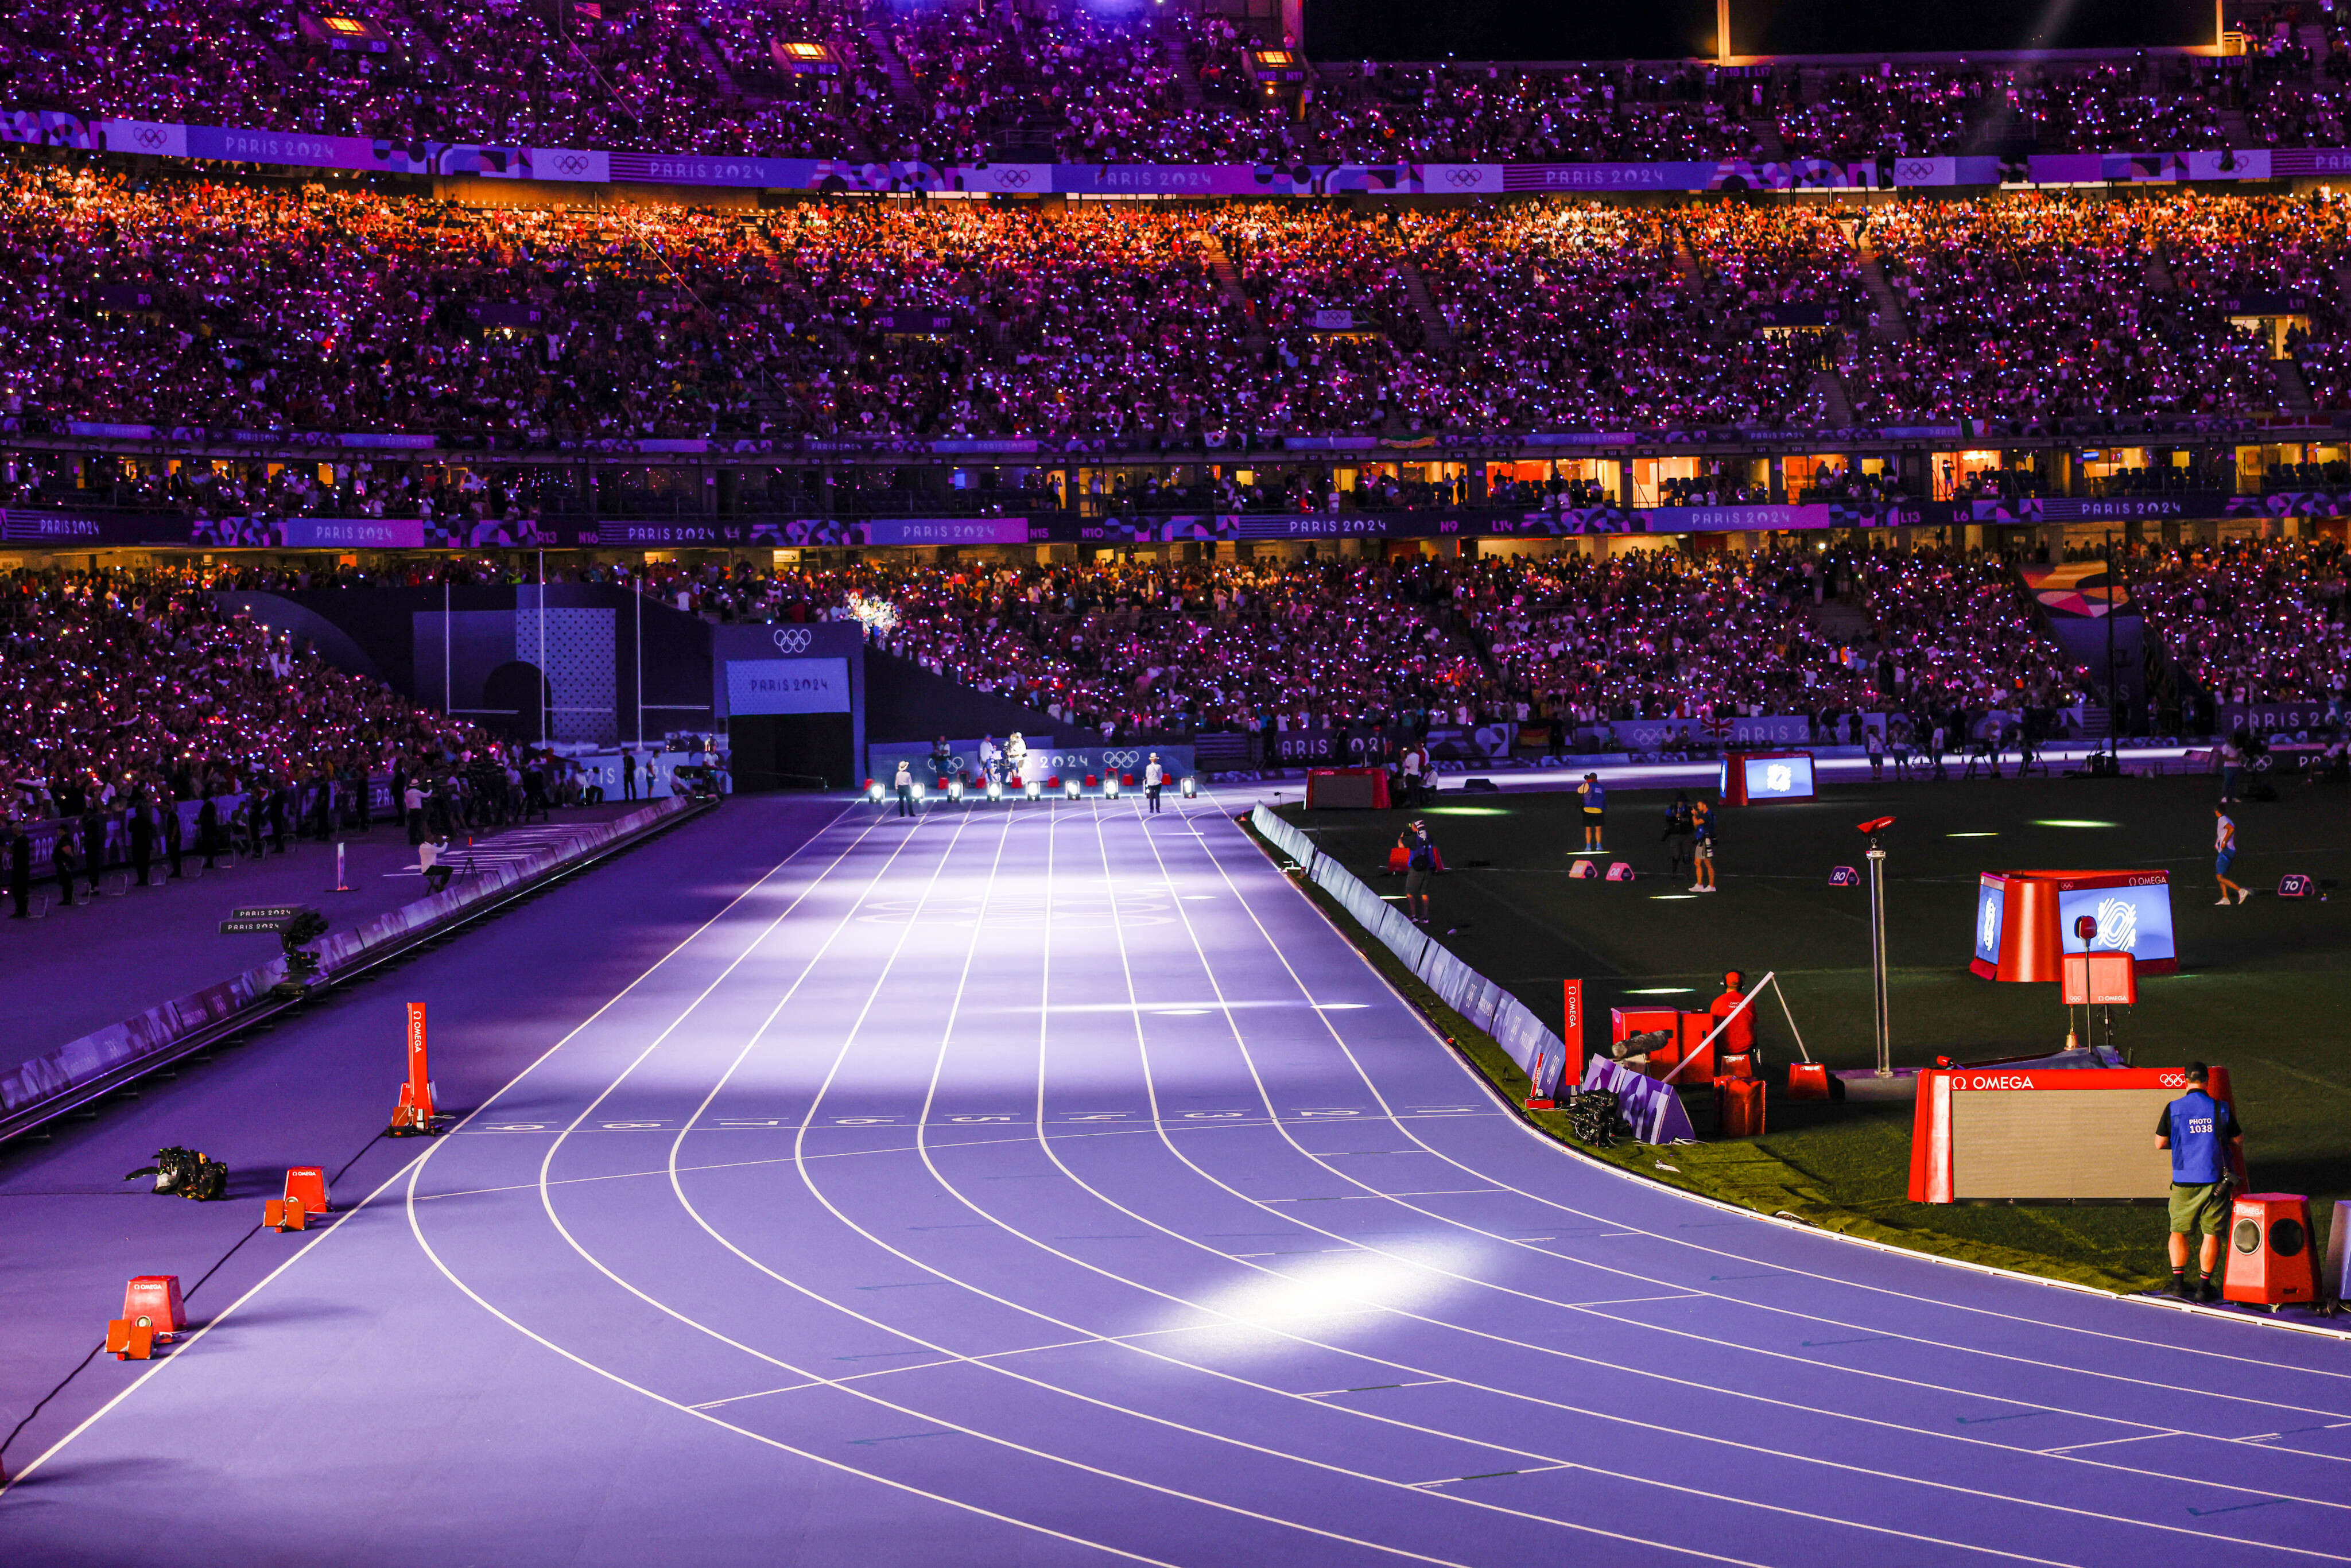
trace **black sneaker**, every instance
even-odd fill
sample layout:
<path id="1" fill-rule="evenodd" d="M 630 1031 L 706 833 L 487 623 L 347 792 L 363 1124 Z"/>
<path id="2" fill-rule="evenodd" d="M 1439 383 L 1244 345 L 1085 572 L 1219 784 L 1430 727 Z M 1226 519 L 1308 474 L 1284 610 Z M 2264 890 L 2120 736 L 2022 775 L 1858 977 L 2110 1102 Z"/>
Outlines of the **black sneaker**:
<path id="1" fill-rule="evenodd" d="M 2198 1289 L 2193 1278 L 2185 1272 L 2176 1272 L 2173 1277 L 2172 1289 L 2175 1294 L 2186 1301 L 2193 1301 L 2199 1299 Z"/>
<path id="2" fill-rule="evenodd" d="M 2219 1302 L 2223 1299 L 2221 1286 L 2219 1282 L 2208 1277 L 2201 1280 L 2197 1284 L 2195 1299 L 2201 1302 L 2208 1303 Z"/>

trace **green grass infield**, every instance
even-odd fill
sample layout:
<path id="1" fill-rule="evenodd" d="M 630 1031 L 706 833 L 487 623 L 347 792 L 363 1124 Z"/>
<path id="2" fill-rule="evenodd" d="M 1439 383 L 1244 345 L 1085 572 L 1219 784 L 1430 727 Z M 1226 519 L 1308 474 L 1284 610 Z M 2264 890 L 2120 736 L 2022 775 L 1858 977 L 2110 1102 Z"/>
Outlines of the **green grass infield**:
<path id="1" fill-rule="evenodd" d="M 2218 908 L 2211 850 L 2216 780 L 2199 777 L 2100 780 L 2035 778 L 1829 786 L 1818 800 L 1719 810 L 1718 894 L 1691 894 L 1687 873 L 1671 876 L 1663 827 L 1673 790 L 1610 790 L 1605 858 L 1630 862 L 1636 880 L 1617 883 L 1568 875 L 1583 840 L 1579 799 L 1569 790 L 1468 796 L 1448 789 L 1422 811 L 1304 810 L 1296 785 L 1251 789 L 1379 892 L 1402 891 L 1384 873 L 1386 852 L 1408 819 L 1424 815 L 1449 869 L 1433 882 L 1434 926 L 1455 953 L 1560 1028 L 1564 977 L 1584 980 L 1587 1049 L 1605 1040 L 1614 1007 L 1705 1007 L 1727 969 L 1778 973 L 1812 1059 L 1851 1069 L 1875 1064 L 1866 889 L 1831 885 L 1834 867 L 1864 867 L 1861 821 L 1895 816 L 1885 836 L 1892 1061 L 1899 1067 L 2037 1053 L 2064 1046 L 2067 1016 L 2053 985 L 1995 984 L 1969 972 L 1978 874 L 2008 870 L 2168 870 L 2180 972 L 2141 978 L 2138 1006 L 2115 1013 L 2114 1043 L 2144 1068 L 2205 1061 L 2230 1068 L 2253 1190 L 2307 1194 L 2322 1238 L 2337 1198 L 2351 1195 L 2351 1040 L 2335 988 L 2351 984 L 2351 894 L 2282 901 L 2273 891 L 2286 873 L 2351 881 L 2351 800 L 2341 789 L 2283 785 L 2278 801 L 2238 805 L 2235 881 L 2257 891 L 2248 903 Z M 1711 1092 L 1685 1092 L 1700 1145 L 1586 1152 L 1702 1195 L 1886 1243 L 2119 1291 L 2151 1289 L 2168 1279 L 2160 1207 L 2087 1205 L 1917 1205 L 1907 1200 L 1911 1106 L 1788 1100 L 1785 1066 L 1798 1056 L 1776 1002 L 1757 1008 L 1770 1098 L 1764 1135 L 1713 1142 Z M 1502 1092 L 1523 1102 L 1524 1077 L 1490 1040 L 1455 1015 L 1325 895 L 1300 878 L 1301 888 Z M 1564 1139 L 1563 1116 L 1536 1112 L 1530 1118 Z"/>

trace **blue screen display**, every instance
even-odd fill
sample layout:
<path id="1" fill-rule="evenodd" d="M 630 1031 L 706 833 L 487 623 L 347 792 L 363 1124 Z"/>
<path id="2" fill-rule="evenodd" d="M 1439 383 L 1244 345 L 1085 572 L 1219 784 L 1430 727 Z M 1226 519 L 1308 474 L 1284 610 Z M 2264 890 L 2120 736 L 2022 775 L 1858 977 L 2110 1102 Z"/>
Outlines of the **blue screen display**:
<path id="1" fill-rule="evenodd" d="M 2154 885 L 2084 889 L 2059 893 L 2058 903 L 2062 952 L 2127 952 L 2141 963 L 2176 958 L 2168 885 Z M 2095 921 L 2095 934 L 2085 940 L 2076 933 L 2076 923 L 2085 915 Z"/>
<path id="2" fill-rule="evenodd" d="M 1782 799 L 1810 799 L 1814 793 L 1813 761 L 1806 756 L 1743 758 L 1747 799 L 1753 800 Z"/>
<path id="3" fill-rule="evenodd" d="M 2000 942 L 2004 922 L 2005 890 L 2001 884 L 1987 880 L 1980 883 L 1979 901 L 1976 913 L 1975 957 L 1984 963 L 1996 966 L 2000 956 Z"/>

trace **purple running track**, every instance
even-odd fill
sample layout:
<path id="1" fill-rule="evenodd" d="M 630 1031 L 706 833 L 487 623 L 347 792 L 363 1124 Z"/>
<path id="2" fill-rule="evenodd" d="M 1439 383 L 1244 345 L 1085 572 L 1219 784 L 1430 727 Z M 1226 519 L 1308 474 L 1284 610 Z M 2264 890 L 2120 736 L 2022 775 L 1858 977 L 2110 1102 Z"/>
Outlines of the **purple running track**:
<path id="1" fill-rule="evenodd" d="M 2140 1563 L 2170 1552 L 2220 1564 L 2351 1562 L 2351 1347 L 1947 1266 L 1701 1204 L 1563 1152 L 1512 1117 L 1209 801 L 1152 818 L 1127 801 L 935 811 L 912 822 L 854 806 L 588 1013 L 549 1001 L 545 1053 L 320 1234 L 0 1494 L 0 1537 L 21 1562 L 185 1563 Z M 467 985 L 507 1006 L 528 974 L 475 971 L 433 1000 L 462 1012 Z M 628 861 L 598 874 L 606 907 L 626 908 Z"/>

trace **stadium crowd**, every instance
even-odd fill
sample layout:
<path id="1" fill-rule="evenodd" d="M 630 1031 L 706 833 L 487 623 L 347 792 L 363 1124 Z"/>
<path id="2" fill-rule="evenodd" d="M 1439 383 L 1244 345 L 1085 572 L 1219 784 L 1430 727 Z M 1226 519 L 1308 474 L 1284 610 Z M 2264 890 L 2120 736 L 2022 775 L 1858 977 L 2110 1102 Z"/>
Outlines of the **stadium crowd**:
<path id="1" fill-rule="evenodd" d="M 2156 550 L 2131 567 L 2129 591 L 2169 654 L 2216 703 L 2242 706 L 2273 703 L 2329 702 L 2339 716 L 2351 678 L 2351 622 L 2346 622 L 2345 549 L 2340 543 L 2247 540 L 2219 546 Z"/>
<path id="2" fill-rule="evenodd" d="M 1261 38 L 1190 3 L 1105 6 L 1066 0 L 986 6 L 892 7 L 874 0 L 652 0 L 633 5 L 434 7 L 411 0 L 359 0 L 317 16 L 255 0 L 25 0 L 0 21 L 0 107 L 380 139 L 874 161 L 1032 157 L 1071 162 L 1289 162 L 1517 160 L 1543 162 L 1889 157 L 2011 150 L 2159 152 L 2224 145 L 2234 111 L 2261 145 L 2341 144 L 2343 57 L 2317 60 L 2289 35 L 2231 60 L 2135 56 L 2083 61 L 1730 68 L 1688 63 L 1316 65 L 1308 80 L 1268 93 L 1248 58 Z"/>
<path id="3" fill-rule="evenodd" d="M 85 792 L 168 785 L 184 795 L 224 792 L 255 778 L 291 776 L 308 768 L 381 770 L 398 758 L 466 749 L 485 742 L 478 730 L 404 701 L 383 685 L 335 669 L 251 621 L 145 573 L 18 572 L 7 577 L 0 601 L 0 645 L 10 722 L 0 732 L 0 763 L 15 793 L 81 788 Z"/>
<path id="4" fill-rule="evenodd" d="M 864 563 L 810 570 L 660 562 L 575 565 L 564 576 L 618 584 L 710 619 L 861 621 L 878 647 L 1118 743 L 1238 731 L 1261 735 L 1274 755 L 1294 733 L 1406 736 L 1488 725 L 1543 727 L 1553 744 L 1615 747 L 1611 723 L 1661 720 L 1675 748 L 1719 743 L 1739 716 L 1802 716 L 1821 743 L 1858 741 L 1862 715 L 1886 715 L 1890 743 L 1927 750 L 1938 734 L 1955 750 L 2027 715 L 2078 708 L 2099 699 L 2092 672 L 2069 662 L 2038 628 L 2011 563 L 1978 554 L 1836 549 L 1686 554 L 1667 549 L 1533 558 L 1179 561 L 1142 559 L 1085 565 Z M 78 821 L 58 878 L 89 877 L 188 802 L 191 854 L 368 824 L 371 779 L 417 782 L 429 805 L 410 832 L 494 825 L 579 800 L 579 778 L 558 760 L 405 700 L 380 683 L 340 672 L 207 596 L 211 591 L 305 591 L 517 580 L 516 569 L 488 558 L 458 556 L 370 570 L 352 562 L 12 574 L 0 598 L 0 813 L 17 822 Z M 2325 703 L 2339 725 L 2351 653 L 2343 545 L 2252 541 L 2135 552 L 2132 584 L 2166 665 L 2163 686 L 2183 715 L 2267 703 Z"/>
<path id="5" fill-rule="evenodd" d="M 1838 387 L 1870 422 L 2165 414 L 2242 421 L 2280 411 L 2287 396 L 2246 310 L 2284 319 L 2315 409 L 2351 407 L 2351 325 L 2335 301 L 2335 272 L 2351 259 L 2342 200 L 2183 193 L 2127 202 L 2037 195 L 1883 204 L 1845 220 L 1809 207 L 1701 204 L 1668 208 L 1556 201 L 1384 213 L 1305 203 L 1081 204 L 1058 213 L 995 204 L 807 202 L 749 216 L 683 208 L 466 210 L 426 200 L 221 182 L 147 183 L 81 170 L 17 168 L 0 174 L 0 421 L 37 431 L 72 422 L 208 429 L 440 433 L 533 445 L 713 435 L 1103 438 L 1150 450 L 1211 450 L 1289 433 L 1458 434 L 1688 427 L 1801 428 L 1826 424 Z M 1874 259 L 1905 304 L 1904 330 L 1882 329 L 1864 276 Z M 357 504 L 413 507 L 425 497 L 376 496 Z"/>

